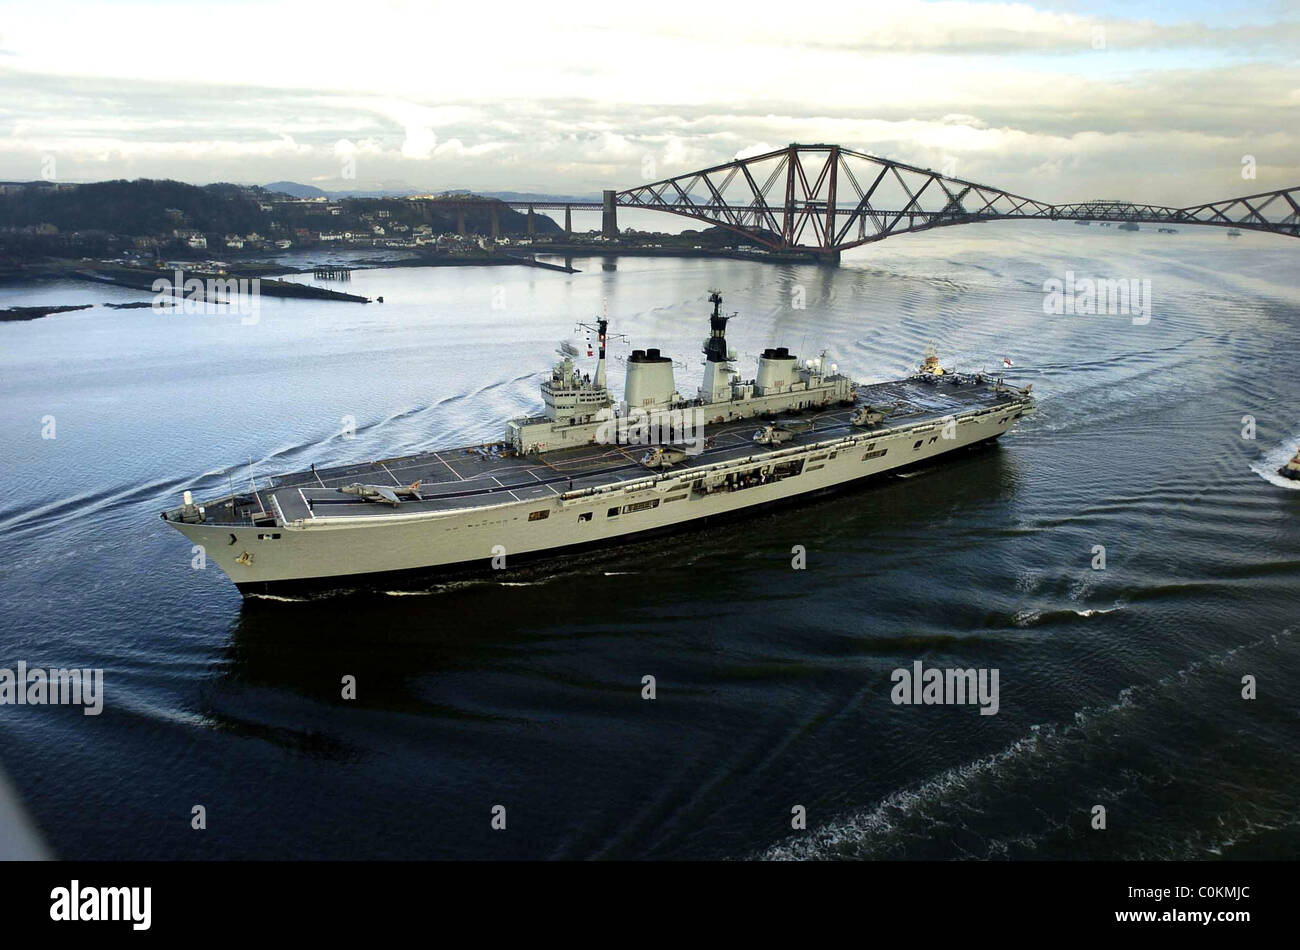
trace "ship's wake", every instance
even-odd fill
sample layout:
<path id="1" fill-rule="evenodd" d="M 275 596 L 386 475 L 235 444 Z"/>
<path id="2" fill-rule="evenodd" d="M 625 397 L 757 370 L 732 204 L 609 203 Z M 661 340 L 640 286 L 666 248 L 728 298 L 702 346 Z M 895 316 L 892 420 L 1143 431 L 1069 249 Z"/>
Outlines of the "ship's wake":
<path id="1" fill-rule="evenodd" d="M 916 785 L 895 791 L 870 808 L 777 843 L 754 857 L 771 860 L 863 859 L 929 857 L 937 847 L 944 856 L 990 859 L 1060 852 L 1062 843 L 1085 856 L 1134 857 L 1142 859 L 1195 859 L 1218 853 L 1255 835 L 1296 822 L 1288 802 L 1222 800 L 1213 831 L 1172 842 L 1158 838 L 1125 842 L 1125 854 L 1095 854 L 1087 848 L 1089 807 L 1095 802 L 1145 797 L 1170 781 L 1162 757 L 1171 751 L 1160 743 L 1168 717 L 1185 723 L 1186 707 L 1200 702 L 1187 691 L 1216 690 L 1225 674 L 1259 662 L 1264 651 L 1295 646 L 1289 628 L 1192 662 L 1149 685 L 1122 688 L 1113 704 L 1076 711 L 1072 722 L 1036 724 L 1000 752 L 952 767 Z M 1059 789 L 1060 807 L 1053 813 L 1031 804 L 1030 790 Z M 1118 774 L 1100 769 L 1114 749 L 1121 749 L 1131 764 Z M 1189 768 L 1217 773 L 1223 764 L 1204 751 L 1205 761 L 1188 761 Z M 968 846 L 975 841 L 986 850 L 973 853 Z M 1196 760 L 1198 753 L 1191 747 L 1186 758 Z"/>

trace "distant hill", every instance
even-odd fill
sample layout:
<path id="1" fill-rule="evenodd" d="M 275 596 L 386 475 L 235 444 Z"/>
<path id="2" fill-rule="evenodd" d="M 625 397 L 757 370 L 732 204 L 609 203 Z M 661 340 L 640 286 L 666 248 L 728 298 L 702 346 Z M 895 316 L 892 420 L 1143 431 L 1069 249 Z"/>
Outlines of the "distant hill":
<path id="1" fill-rule="evenodd" d="M 275 184 L 310 189 L 330 198 L 332 207 L 314 203 L 302 204 L 274 200 L 270 189 L 221 183 L 201 187 L 174 181 L 141 179 L 86 183 L 73 189 L 29 188 L 0 195 L 0 228 L 24 229 L 53 224 L 59 233 L 98 231 L 127 236 L 152 236 L 170 239 L 175 231 L 197 231 L 209 236 L 260 234 L 264 237 L 287 237 L 298 242 L 297 230 L 369 233 L 377 227 L 392 235 L 395 224 L 411 228 L 428 224 L 436 234 L 456 230 L 459 219 L 455 208 L 439 209 L 434 202 L 411 202 L 387 197 L 334 195 L 288 181 Z M 527 228 L 526 214 L 500 207 L 497 217 L 502 234 L 523 234 Z M 470 233 L 486 234 L 491 232 L 491 208 L 468 208 L 463 218 Z M 539 214 L 535 222 L 536 234 L 559 233 L 562 229 L 550 218 Z"/>
<path id="2" fill-rule="evenodd" d="M 119 180 L 83 184 L 69 190 L 29 189 L 0 197 L 0 227 L 22 227 L 49 223 L 63 231 L 95 230 L 130 235 L 169 233 L 183 221 L 187 227 L 206 232 L 247 232 L 263 225 L 266 217 L 259 209 L 259 198 L 266 194 L 260 190 L 222 183 L 200 187 L 175 181 L 141 179 L 133 181 Z"/>
<path id="3" fill-rule="evenodd" d="M 278 181 L 261 186 L 267 193 L 279 193 L 298 198 L 369 198 L 402 197 L 431 193 L 410 188 L 381 190 L 348 190 L 328 191 L 315 186 L 289 181 Z M 599 202 L 602 196 L 598 193 L 581 196 L 509 191 L 488 191 L 484 192 L 472 192 L 476 197 L 489 197 L 508 202 L 536 201 L 541 202 Z M 462 192 L 471 193 L 469 189 L 450 188 L 438 189 L 435 193 Z"/>
<path id="4" fill-rule="evenodd" d="M 598 202 L 602 201 L 602 195 L 598 193 L 582 196 L 516 192 L 508 191 L 477 192 L 481 196 L 496 198 L 508 202 L 524 202 L 528 201 L 549 202 Z"/>
<path id="5" fill-rule="evenodd" d="M 289 181 L 278 181 L 263 186 L 267 192 L 285 194 L 291 197 L 300 198 L 329 197 L 329 193 L 317 187 Z"/>
<path id="6" fill-rule="evenodd" d="M 278 193 L 297 198 L 315 198 L 322 197 L 330 199 L 353 198 L 380 198 L 405 197 L 425 193 L 411 188 L 371 190 L 362 190 L 348 189 L 333 191 L 328 191 L 315 186 L 289 181 L 280 181 L 261 186 L 269 193 Z"/>

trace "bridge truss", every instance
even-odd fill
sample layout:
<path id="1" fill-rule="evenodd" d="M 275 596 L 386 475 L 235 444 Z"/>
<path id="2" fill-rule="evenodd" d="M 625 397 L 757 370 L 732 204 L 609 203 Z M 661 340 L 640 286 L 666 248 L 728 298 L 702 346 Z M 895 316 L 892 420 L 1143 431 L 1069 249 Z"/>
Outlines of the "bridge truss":
<path id="1" fill-rule="evenodd" d="M 1300 187 L 1182 208 L 1102 200 L 1055 206 L 989 186 L 835 145 L 794 145 L 619 192 L 613 197 L 619 207 L 655 210 L 681 215 L 736 232 L 755 244 L 779 251 L 811 251 L 836 259 L 841 251 L 899 234 L 952 225 L 1004 219 L 1105 220 L 1232 227 L 1300 237 Z"/>

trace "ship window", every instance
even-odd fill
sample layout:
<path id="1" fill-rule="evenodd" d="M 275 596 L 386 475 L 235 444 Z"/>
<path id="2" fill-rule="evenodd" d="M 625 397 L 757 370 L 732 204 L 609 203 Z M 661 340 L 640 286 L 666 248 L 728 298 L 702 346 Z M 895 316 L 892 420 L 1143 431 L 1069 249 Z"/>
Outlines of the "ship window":
<path id="1" fill-rule="evenodd" d="M 593 514 L 594 513 L 588 512 L 578 514 L 578 522 L 588 522 L 592 520 Z"/>
<path id="2" fill-rule="evenodd" d="M 257 536 L 259 540 L 278 540 L 282 536 L 278 533 L 262 533 Z"/>
<path id="3" fill-rule="evenodd" d="M 923 440 L 919 440 L 914 443 L 914 450 L 919 448 L 923 445 Z"/>
<path id="4" fill-rule="evenodd" d="M 864 461 L 884 456 L 887 453 L 888 449 L 881 449 L 872 451 L 864 453 L 863 458 Z"/>
<path id="5" fill-rule="evenodd" d="M 530 522 L 543 520 L 549 517 L 549 510 L 546 509 L 534 511 L 529 513 L 528 519 Z"/>
<path id="6" fill-rule="evenodd" d="M 620 512 L 620 508 L 616 507 L 607 509 L 607 517 L 614 517 L 618 516 Z"/>
<path id="7" fill-rule="evenodd" d="M 631 513 L 656 508 L 660 502 L 657 498 L 652 500 L 634 503 L 623 506 L 623 513 Z"/>
<path id="8" fill-rule="evenodd" d="M 937 441 L 938 436 L 934 436 L 929 439 L 928 441 L 931 445 L 932 444 Z"/>

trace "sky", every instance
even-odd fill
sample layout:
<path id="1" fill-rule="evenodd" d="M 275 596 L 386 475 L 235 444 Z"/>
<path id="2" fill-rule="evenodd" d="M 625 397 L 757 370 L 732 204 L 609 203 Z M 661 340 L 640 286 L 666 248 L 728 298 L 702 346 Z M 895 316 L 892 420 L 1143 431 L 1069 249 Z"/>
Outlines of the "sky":
<path id="1" fill-rule="evenodd" d="M 1129 2 L 1122 0 L 1044 0 L 1034 3 L 905 0 L 840 2 L 563 2 L 241 2 L 0 0 L 0 180 L 170 178 L 196 183 L 298 181 L 328 189 L 503 190 L 582 195 L 643 184 L 794 142 L 837 143 L 1054 203 L 1102 196 L 1179 206 L 1300 184 L 1300 0 Z"/>

